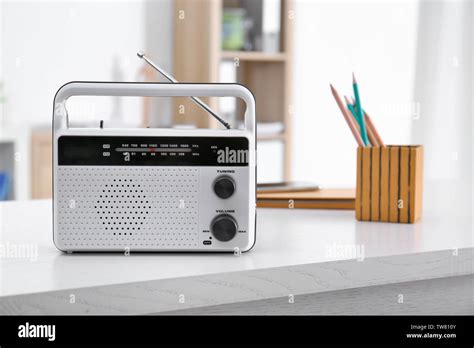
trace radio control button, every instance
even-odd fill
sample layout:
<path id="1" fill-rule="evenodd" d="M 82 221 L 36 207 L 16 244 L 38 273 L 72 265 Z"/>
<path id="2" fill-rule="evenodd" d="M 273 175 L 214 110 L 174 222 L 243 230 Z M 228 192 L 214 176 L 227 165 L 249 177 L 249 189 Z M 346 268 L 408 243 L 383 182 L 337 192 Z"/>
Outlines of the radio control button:
<path id="1" fill-rule="evenodd" d="M 231 216 L 227 215 L 219 215 L 212 221 L 211 226 L 211 232 L 214 237 L 218 240 L 222 242 L 226 242 L 232 240 L 235 236 L 237 232 L 237 224 L 235 220 Z"/>
<path id="2" fill-rule="evenodd" d="M 235 182 L 229 177 L 218 177 L 214 183 L 214 191 L 217 196 L 223 199 L 226 199 L 232 196 L 235 190 Z"/>

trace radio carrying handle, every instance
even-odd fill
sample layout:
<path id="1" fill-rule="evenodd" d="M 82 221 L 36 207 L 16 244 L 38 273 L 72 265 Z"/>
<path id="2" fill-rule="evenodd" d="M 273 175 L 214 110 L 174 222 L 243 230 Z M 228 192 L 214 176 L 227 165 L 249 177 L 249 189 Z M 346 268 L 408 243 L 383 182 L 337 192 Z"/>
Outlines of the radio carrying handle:
<path id="1" fill-rule="evenodd" d="M 57 92 L 54 99 L 53 108 L 53 125 L 55 130 L 64 129 L 69 128 L 68 113 L 67 115 L 66 104 L 67 99 L 73 96 L 131 96 L 154 97 L 237 97 L 242 99 L 246 103 L 245 120 L 245 130 L 251 132 L 255 137 L 255 124 L 256 120 L 255 111 L 255 100 L 252 93 L 244 86 L 237 84 L 218 83 L 214 84 L 188 83 L 160 83 L 138 82 L 69 82 L 61 87 Z"/>

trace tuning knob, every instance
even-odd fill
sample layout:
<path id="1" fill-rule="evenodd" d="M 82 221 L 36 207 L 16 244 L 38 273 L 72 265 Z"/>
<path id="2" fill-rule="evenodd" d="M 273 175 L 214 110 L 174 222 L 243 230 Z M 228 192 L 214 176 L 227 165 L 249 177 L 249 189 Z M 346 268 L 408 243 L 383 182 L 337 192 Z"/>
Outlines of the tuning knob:
<path id="1" fill-rule="evenodd" d="M 214 191 L 217 196 L 223 199 L 226 199 L 232 196 L 235 190 L 235 183 L 232 178 L 225 176 L 216 179 L 214 183 Z"/>
<path id="2" fill-rule="evenodd" d="M 225 242 L 229 241 L 234 238 L 237 232 L 237 223 L 234 218 L 228 215 L 219 215 L 212 221 L 211 226 L 211 232 L 214 237 L 221 242 Z"/>

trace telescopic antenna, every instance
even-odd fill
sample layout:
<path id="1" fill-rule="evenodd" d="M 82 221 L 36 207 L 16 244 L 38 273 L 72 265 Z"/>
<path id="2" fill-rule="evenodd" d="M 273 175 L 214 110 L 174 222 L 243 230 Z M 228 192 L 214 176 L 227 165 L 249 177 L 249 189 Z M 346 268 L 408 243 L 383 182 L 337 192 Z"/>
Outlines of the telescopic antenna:
<path id="1" fill-rule="evenodd" d="M 138 51 L 137 54 L 138 57 L 144 60 L 153 68 L 161 74 L 168 80 L 173 83 L 178 83 L 178 81 L 164 70 L 148 58 L 143 51 Z M 190 97 L 194 102 L 209 113 L 223 125 L 228 129 L 231 129 L 231 125 L 224 120 L 214 111 L 205 103 L 200 99 L 196 97 Z"/>

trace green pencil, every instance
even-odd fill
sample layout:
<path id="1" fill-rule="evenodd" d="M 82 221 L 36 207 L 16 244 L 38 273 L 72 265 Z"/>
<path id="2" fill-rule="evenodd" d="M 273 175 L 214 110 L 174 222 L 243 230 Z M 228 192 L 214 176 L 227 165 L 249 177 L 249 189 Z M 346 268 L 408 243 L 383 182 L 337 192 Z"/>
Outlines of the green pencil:
<path id="1" fill-rule="evenodd" d="M 351 112 L 354 118 L 357 122 L 360 129 L 360 124 L 357 113 L 356 112 L 354 107 L 350 101 L 345 95 L 344 97 L 345 101 L 348 108 Z"/>
<path id="2" fill-rule="evenodd" d="M 353 74 L 353 87 L 356 103 L 356 107 L 357 119 L 360 125 L 360 131 L 362 139 L 366 146 L 369 144 L 366 127 L 363 112 L 362 106 L 361 104 L 357 81 L 356 81 L 354 73 Z"/>

